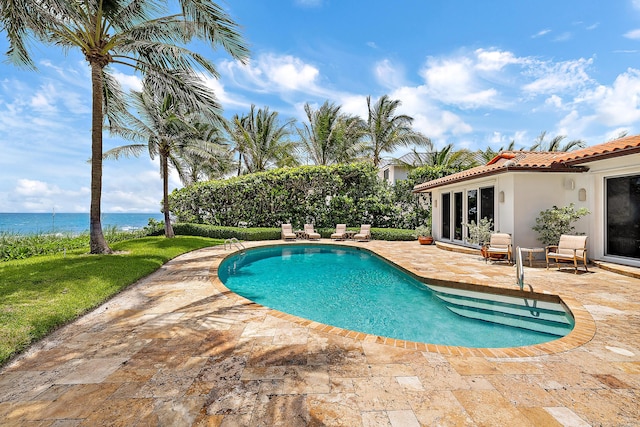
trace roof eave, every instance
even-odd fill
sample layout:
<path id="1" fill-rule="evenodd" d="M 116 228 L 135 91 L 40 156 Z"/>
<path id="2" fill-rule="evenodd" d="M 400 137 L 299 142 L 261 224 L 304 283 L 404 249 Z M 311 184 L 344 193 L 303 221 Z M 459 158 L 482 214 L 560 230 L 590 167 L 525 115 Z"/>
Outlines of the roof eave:
<path id="1" fill-rule="evenodd" d="M 529 172 L 533 171 L 537 172 L 552 173 L 580 173 L 588 171 L 589 167 L 573 167 L 569 168 L 561 167 L 543 168 L 527 166 L 527 167 L 511 166 L 488 171 L 456 179 L 446 182 L 438 183 L 434 185 L 426 186 L 422 184 L 415 186 L 412 193 L 429 192 L 436 188 L 459 183 L 477 179 L 509 172 Z"/>
<path id="2" fill-rule="evenodd" d="M 589 156 L 576 159 L 562 161 L 567 165 L 576 165 L 584 163 L 589 163 L 602 160 L 634 154 L 640 153 L 640 146 L 636 147 L 631 147 Z"/>

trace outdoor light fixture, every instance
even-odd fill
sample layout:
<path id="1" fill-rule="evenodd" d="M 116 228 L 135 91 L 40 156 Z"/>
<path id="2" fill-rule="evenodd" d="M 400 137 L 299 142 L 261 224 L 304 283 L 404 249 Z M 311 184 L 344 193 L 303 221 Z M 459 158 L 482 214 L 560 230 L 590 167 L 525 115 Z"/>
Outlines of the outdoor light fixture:
<path id="1" fill-rule="evenodd" d="M 499 202 L 503 203 L 505 200 L 505 196 L 504 191 L 500 191 L 498 196 Z"/>
<path id="2" fill-rule="evenodd" d="M 587 196 L 585 187 L 578 190 L 578 200 L 583 202 L 586 201 L 586 196 Z"/>

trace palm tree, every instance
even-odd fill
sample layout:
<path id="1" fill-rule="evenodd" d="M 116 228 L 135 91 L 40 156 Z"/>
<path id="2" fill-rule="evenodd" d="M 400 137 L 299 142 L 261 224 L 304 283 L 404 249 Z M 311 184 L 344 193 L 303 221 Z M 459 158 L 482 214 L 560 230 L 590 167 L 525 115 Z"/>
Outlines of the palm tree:
<path id="1" fill-rule="evenodd" d="M 237 24 L 216 4 L 207 0 L 179 0 L 174 3 L 167 0 L 93 0 L 79 1 L 57 0 L 13 0 L 0 2 L 0 27 L 6 31 L 9 44 L 8 57 L 12 62 L 35 69 L 27 44 L 33 38 L 47 45 L 59 45 L 65 50 L 77 49 L 82 52 L 91 69 L 92 92 L 90 245 L 92 253 L 111 253 L 110 248 L 104 238 L 101 225 L 102 158 L 103 125 L 105 117 L 111 122 L 127 108 L 119 84 L 109 73 L 113 64 L 129 67 L 142 74 L 156 93 L 171 94 L 175 100 L 189 109 L 205 104 L 214 110 L 218 109 L 211 92 L 194 83 L 198 80 L 192 72 L 197 68 L 217 77 L 215 67 L 206 58 L 185 48 L 190 41 L 197 39 L 207 42 L 213 47 L 220 45 L 234 58 L 245 62 L 248 57 L 248 51 L 237 29 Z M 177 5 L 180 11 L 174 14 Z"/>
<path id="2" fill-rule="evenodd" d="M 573 140 L 568 142 L 563 145 L 561 143 L 566 137 L 566 135 L 558 135 L 548 142 L 544 140 L 548 132 L 542 131 L 540 135 L 536 139 L 533 145 L 528 149 L 531 151 L 560 152 L 568 152 L 580 148 L 584 148 L 586 144 L 583 140 Z"/>
<path id="3" fill-rule="evenodd" d="M 315 165 L 328 165 L 342 162 L 355 156 L 355 150 L 364 130 L 364 122 L 359 118 L 340 113 L 341 107 L 326 101 L 319 109 L 314 111 L 307 102 L 304 107 L 309 123 L 304 123 L 302 128 L 296 128 L 301 140 L 302 146 Z"/>
<path id="4" fill-rule="evenodd" d="M 396 115 L 395 113 L 401 102 L 398 100 L 391 100 L 387 95 L 383 95 L 373 106 L 371 103 L 371 96 L 367 97 L 368 114 L 366 135 L 368 139 L 367 144 L 367 150 L 372 158 L 375 166 L 378 166 L 381 160 L 381 154 L 384 152 L 391 152 L 402 146 L 416 145 L 421 146 L 431 146 L 431 142 L 429 138 L 412 129 L 413 118 L 407 115 Z"/>
<path id="5" fill-rule="evenodd" d="M 154 92 L 150 87 L 145 86 L 142 92 L 132 92 L 133 104 L 138 113 L 139 117 L 131 115 L 127 117 L 128 127 L 112 127 L 112 131 L 126 138 L 146 141 L 146 143 L 138 143 L 117 147 L 104 153 L 103 157 L 117 159 L 122 156 L 139 156 L 146 148 L 153 160 L 157 155 L 160 165 L 160 172 L 163 183 L 163 208 L 165 224 L 165 237 L 172 238 L 174 234 L 170 219 L 170 214 L 168 195 L 169 169 L 174 168 L 184 184 L 190 181 L 188 174 L 190 168 L 185 168 L 185 157 L 189 156 L 201 159 L 214 159 L 221 147 L 217 142 L 211 140 L 212 131 L 199 114 L 193 114 L 186 111 L 178 104 L 172 95 L 162 95 Z"/>
<path id="6" fill-rule="evenodd" d="M 233 159 L 233 153 L 229 148 L 229 144 L 219 126 L 206 123 L 195 123 L 194 127 L 196 139 L 207 142 L 205 152 L 195 151 L 192 149 L 182 149 L 178 156 L 181 160 L 183 164 L 183 175 L 179 177 L 184 185 L 192 185 L 204 179 L 219 179 L 231 173 L 235 167 L 235 163 Z"/>
<path id="7" fill-rule="evenodd" d="M 277 112 L 270 112 L 268 107 L 255 111 L 255 105 L 251 105 L 249 114 L 241 117 L 236 114 L 228 126 L 229 135 L 236 145 L 235 149 L 239 154 L 238 176 L 243 164 L 247 174 L 266 170 L 271 167 L 293 166 L 298 164 L 295 154 L 297 149 L 296 144 L 289 139 L 290 129 L 294 121 L 290 120 L 281 125 Z"/>

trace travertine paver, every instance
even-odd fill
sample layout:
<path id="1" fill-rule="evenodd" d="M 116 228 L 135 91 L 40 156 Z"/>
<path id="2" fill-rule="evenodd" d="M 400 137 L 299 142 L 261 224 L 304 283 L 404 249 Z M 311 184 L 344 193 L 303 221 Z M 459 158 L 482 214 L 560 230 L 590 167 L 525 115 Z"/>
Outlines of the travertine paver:
<path id="1" fill-rule="evenodd" d="M 0 371 L 0 425 L 77 426 L 119 425 L 286 426 L 415 426 L 419 425 L 494 426 L 631 426 L 640 424 L 640 280 L 593 267 L 588 274 L 525 267 L 525 279 L 536 291 L 561 295 L 577 316 L 576 333 L 548 345 L 514 349 L 477 350 L 382 339 L 306 321 L 256 305 L 224 289 L 215 276 L 217 264 L 229 253 L 216 246 L 179 257 L 86 316 L 52 334 Z M 515 268 L 504 264 L 485 264 L 478 255 L 455 253 L 413 242 L 372 242 L 365 243 L 345 242 L 341 244 L 362 246 L 387 258 L 415 274 L 428 278 L 514 289 Z M 248 246 L 276 243 L 259 241 Z"/>

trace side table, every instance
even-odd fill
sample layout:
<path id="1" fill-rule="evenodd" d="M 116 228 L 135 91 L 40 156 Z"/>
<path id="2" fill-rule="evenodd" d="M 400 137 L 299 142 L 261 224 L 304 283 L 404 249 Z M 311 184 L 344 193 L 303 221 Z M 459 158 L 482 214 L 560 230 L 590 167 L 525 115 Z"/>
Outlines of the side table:
<path id="1" fill-rule="evenodd" d="M 545 249 L 540 247 L 537 247 L 527 248 L 522 247 L 520 248 L 523 253 L 528 253 L 527 257 L 529 262 L 529 266 L 532 267 L 533 258 L 533 254 L 536 253 L 540 253 L 545 251 Z"/>
<path id="2" fill-rule="evenodd" d="M 345 239 L 349 240 L 353 240 L 354 237 L 357 233 L 354 231 L 347 231 L 344 233 Z"/>

